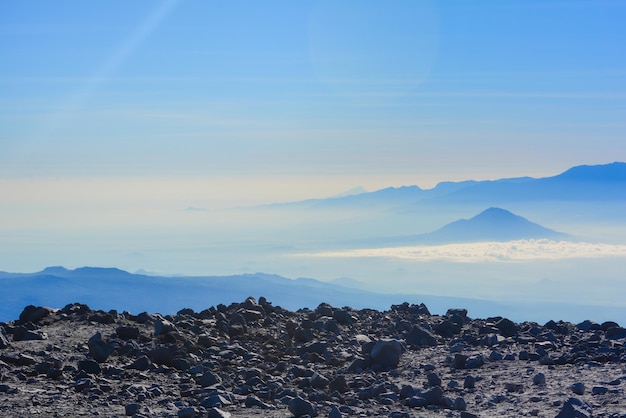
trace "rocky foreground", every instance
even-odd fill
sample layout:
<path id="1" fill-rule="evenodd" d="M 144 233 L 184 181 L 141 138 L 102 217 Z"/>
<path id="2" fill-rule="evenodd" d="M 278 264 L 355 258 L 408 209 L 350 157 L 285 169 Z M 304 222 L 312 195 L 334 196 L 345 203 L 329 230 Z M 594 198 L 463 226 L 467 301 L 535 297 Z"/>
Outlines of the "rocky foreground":
<path id="1" fill-rule="evenodd" d="M 60 310 L 30 306 L 24 309 L 18 320 L 0 324 L 0 416 L 93 416 L 180 417 L 347 417 L 352 416 L 423 417 L 527 416 L 548 417 L 626 417 L 626 330 L 614 322 L 596 323 L 588 321 L 575 325 L 567 322 L 515 323 L 505 318 L 471 319 L 465 309 L 450 309 L 445 316 L 431 315 L 425 305 L 393 305 L 389 311 L 357 310 L 320 305 L 314 310 L 287 311 L 264 300 L 249 298 L 242 303 L 212 307 L 199 313 L 186 308 L 173 316 L 96 311 L 83 304 L 71 304 Z"/>

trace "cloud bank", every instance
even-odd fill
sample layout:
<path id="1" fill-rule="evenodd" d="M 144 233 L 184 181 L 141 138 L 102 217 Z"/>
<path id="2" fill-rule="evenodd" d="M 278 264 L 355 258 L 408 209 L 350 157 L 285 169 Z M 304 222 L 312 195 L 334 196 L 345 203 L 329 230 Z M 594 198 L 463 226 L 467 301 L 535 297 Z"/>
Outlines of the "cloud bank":
<path id="1" fill-rule="evenodd" d="M 626 245 L 617 245 L 594 243 L 558 241 L 544 239 L 517 240 L 506 242 L 490 242 L 462 243 L 438 245 L 427 245 L 349 250 L 301 254 L 297 256 L 312 257 L 343 258 L 370 257 L 380 257 L 419 261 L 442 261 L 466 263 L 479 262 L 496 262 L 517 261 L 550 260 L 580 258 L 622 257 L 626 258 Z"/>

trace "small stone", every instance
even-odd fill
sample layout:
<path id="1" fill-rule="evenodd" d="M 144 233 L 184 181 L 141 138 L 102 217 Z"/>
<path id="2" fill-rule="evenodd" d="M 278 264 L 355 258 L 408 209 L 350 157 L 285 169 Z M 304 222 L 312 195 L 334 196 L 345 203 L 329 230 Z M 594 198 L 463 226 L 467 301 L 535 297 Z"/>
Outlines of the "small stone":
<path id="1" fill-rule="evenodd" d="M 545 379 L 545 375 L 542 373 L 537 373 L 533 378 L 533 384 L 536 385 L 544 385 L 546 381 Z"/>
<path id="2" fill-rule="evenodd" d="M 441 382 L 441 378 L 436 374 L 438 373 L 430 372 L 432 373 L 428 373 L 426 377 L 427 377 L 428 385 L 432 387 L 435 386 L 441 386 L 442 380 Z"/>
<path id="3" fill-rule="evenodd" d="M 465 411 L 465 410 L 467 407 L 465 400 L 461 397 L 457 397 L 454 401 L 452 407 L 453 410 L 461 411 Z"/>
<path id="4" fill-rule="evenodd" d="M 218 408 L 215 407 L 208 410 L 207 418 L 229 418 L 231 417 L 231 413 L 222 410 Z"/>
<path id="5" fill-rule="evenodd" d="M 132 416 L 138 413 L 140 408 L 140 405 L 136 403 L 130 403 L 132 404 L 127 404 L 125 407 L 125 415 L 128 416 Z"/>
<path id="6" fill-rule="evenodd" d="M 592 387 L 592 395 L 603 395 L 607 393 L 608 392 L 608 388 L 603 386 L 596 386 Z"/>
<path id="7" fill-rule="evenodd" d="M 577 383 L 572 384 L 571 388 L 572 392 L 573 392 L 578 395 L 583 395 L 585 391 L 585 387 L 584 383 L 580 382 L 575 382 Z"/>

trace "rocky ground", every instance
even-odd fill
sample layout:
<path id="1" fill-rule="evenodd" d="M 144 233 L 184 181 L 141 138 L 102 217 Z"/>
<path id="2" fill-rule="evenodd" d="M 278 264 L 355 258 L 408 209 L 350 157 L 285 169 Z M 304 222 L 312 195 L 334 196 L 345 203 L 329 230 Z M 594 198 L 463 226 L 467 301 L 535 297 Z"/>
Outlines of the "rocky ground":
<path id="1" fill-rule="evenodd" d="M 313 310 L 287 311 L 264 300 L 249 298 L 243 302 L 196 312 L 186 309 L 173 316 L 95 311 L 82 304 L 71 304 L 60 310 L 30 306 L 24 309 L 18 320 L 0 324 L 0 415 L 37 417 L 120 416 L 153 417 L 334 417 L 367 416 L 404 417 L 489 417 L 493 416 L 582 417 L 626 417 L 626 330 L 613 322 L 599 324 L 588 321 L 576 325 L 563 322 L 515 323 L 505 318 L 471 319 L 464 309 L 450 309 L 445 316 L 431 315 L 425 305 L 395 305 L 385 312 L 336 308 L 323 304 Z"/>

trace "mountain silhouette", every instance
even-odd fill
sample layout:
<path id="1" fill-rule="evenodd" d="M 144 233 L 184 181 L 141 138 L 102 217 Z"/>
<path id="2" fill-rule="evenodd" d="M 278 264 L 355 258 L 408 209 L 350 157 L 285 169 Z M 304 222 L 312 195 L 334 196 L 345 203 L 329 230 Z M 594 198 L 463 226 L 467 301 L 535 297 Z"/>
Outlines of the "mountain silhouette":
<path id="1" fill-rule="evenodd" d="M 444 181 L 429 189 L 423 189 L 415 185 L 398 187 L 390 187 L 376 191 L 347 196 L 334 197 L 268 205 L 270 207 L 290 207 L 314 209 L 322 208 L 327 209 L 388 208 L 404 209 L 414 206 L 428 205 L 433 206 L 465 205 L 498 206 L 511 202 L 536 202 L 540 201 L 563 202 L 626 202 L 626 162 L 615 162 L 602 165 L 584 165 L 573 167 L 555 176 L 541 178 L 525 177 L 507 178 L 480 181 L 468 180 L 457 182 Z"/>
<path id="2" fill-rule="evenodd" d="M 541 238 L 560 239 L 567 237 L 567 235 L 544 227 L 530 221 L 523 217 L 501 208 L 491 207 L 478 214 L 470 219 L 462 219 L 448 224 L 434 232 L 417 236 L 421 240 L 431 242 L 467 242 L 490 241 L 507 241 L 521 239 L 537 239 Z"/>

